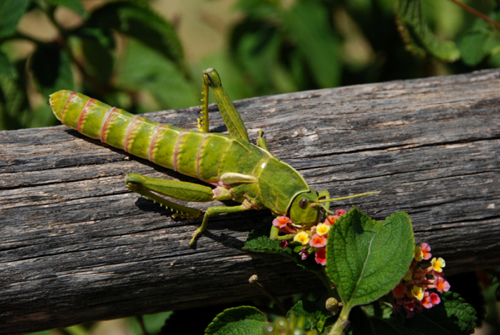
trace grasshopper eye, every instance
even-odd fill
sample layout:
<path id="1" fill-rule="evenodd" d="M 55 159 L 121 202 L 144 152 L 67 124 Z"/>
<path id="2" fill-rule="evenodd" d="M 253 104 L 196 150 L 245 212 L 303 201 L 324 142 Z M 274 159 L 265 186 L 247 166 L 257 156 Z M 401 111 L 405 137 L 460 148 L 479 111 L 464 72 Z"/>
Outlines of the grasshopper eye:
<path id="1" fill-rule="evenodd" d="M 301 199 L 300 199 L 298 204 L 301 209 L 305 209 L 307 207 L 308 203 L 308 199 L 304 198 L 303 198 Z"/>

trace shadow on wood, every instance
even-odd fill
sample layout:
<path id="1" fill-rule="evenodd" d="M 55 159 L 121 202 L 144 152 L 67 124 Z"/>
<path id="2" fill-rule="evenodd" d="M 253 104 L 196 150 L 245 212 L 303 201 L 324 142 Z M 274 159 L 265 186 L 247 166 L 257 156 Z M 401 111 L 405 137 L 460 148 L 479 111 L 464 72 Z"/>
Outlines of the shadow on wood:
<path id="1" fill-rule="evenodd" d="M 218 216 L 211 219 L 208 232 L 199 239 L 195 249 L 188 247 L 188 241 L 201 220 L 172 220 L 167 211 L 127 190 L 124 184 L 124 174 L 133 172 L 159 177 L 189 179 L 80 136 L 63 126 L 0 132 L 0 334 L 13 334 L 65 326 L 88 321 L 244 300 L 262 294 L 247 283 L 251 275 L 258 274 L 263 285 L 277 295 L 295 293 L 322 283 L 286 259 L 277 256 L 246 253 L 240 250 L 249 231 L 257 225 L 271 223 L 269 211 Z M 379 221 L 398 210 L 408 211 L 413 221 L 417 242 L 429 242 L 434 253 L 447 259 L 447 275 L 498 265 L 500 256 L 500 71 L 484 71 L 471 74 L 337 88 L 249 99 L 235 102 L 254 142 L 258 129 L 263 129 L 271 152 L 300 171 L 315 190 L 328 189 L 334 198 L 379 189 L 381 194 L 337 203 L 331 208 L 347 208 L 354 205 Z M 148 114 L 151 119 L 176 126 L 195 129 L 197 108 Z M 213 105 L 211 118 L 214 128 L 223 123 Z M 200 209 L 210 206 L 196 204 Z"/>

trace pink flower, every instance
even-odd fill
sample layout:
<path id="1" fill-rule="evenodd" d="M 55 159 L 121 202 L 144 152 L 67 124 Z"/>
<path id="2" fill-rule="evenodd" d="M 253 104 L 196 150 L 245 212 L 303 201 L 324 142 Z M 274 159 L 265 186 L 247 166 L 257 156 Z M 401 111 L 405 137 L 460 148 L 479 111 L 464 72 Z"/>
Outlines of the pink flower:
<path id="1" fill-rule="evenodd" d="M 433 305 L 430 298 L 430 295 L 427 291 L 426 293 L 425 291 L 424 296 L 421 302 L 422 306 L 428 309 L 432 308 L 433 306 Z"/>
<path id="2" fill-rule="evenodd" d="M 326 249 L 324 248 L 319 248 L 315 253 L 315 259 L 316 263 L 323 265 L 323 266 L 326 265 Z"/>
<path id="3" fill-rule="evenodd" d="M 428 244 L 424 243 L 415 247 L 414 258 L 410 266 L 409 270 L 398 285 L 392 291 L 392 295 L 391 302 L 394 306 L 393 310 L 398 311 L 397 305 L 405 310 L 407 319 L 425 309 L 429 309 L 440 303 L 441 299 L 437 292 L 441 293 L 449 290 L 450 286 L 443 276 L 443 268 L 447 265 L 443 258 L 434 258 L 430 261 L 431 265 L 427 267 L 422 267 L 421 261 L 428 260 L 431 256 L 430 252 L 431 248 Z"/>
<path id="4" fill-rule="evenodd" d="M 430 299 L 433 305 L 433 306 L 439 304 L 441 301 L 439 295 L 436 293 L 431 293 L 430 295 Z"/>
<path id="5" fill-rule="evenodd" d="M 430 259 L 432 256 L 431 252 L 430 254 L 431 248 L 427 243 L 422 243 L 420 246 L 420 248 L 422 252 L 423 259 L 426 260 Z"/>
<path id="6" fill-rule="evenodd" d="M 335 221 L 340 217 L 336 215 L 327 215 L 329 216 L 325 219 L 324 224 L 330 225 L 334 225 Z"/>
<path id="7" fill-rule="evenodd" d="M 434 280 L 434 285 L 436 286 L 436 290 L 441 293 L 444 291 L 445 292 L 447 292 L 450 288 L 450 284 L 441 276 L 436 276 Z"/>
<path id="8" fill-rule="evenodd" d="M 309 242 L 310 246 L 317 248 L 322 248 L 326 246 L 327 240 L 325 237 L 326 236 L 321 236 L 317 234 L 313 235 Z"/>
<path id="9" fill-rule="evenodd" d="M 279 227 L 280 229 L 285 227 L 290 223 L 292 222 L 291 219 L 285 216 L 280 216 L 276 218 L 272 221 L 273 225 Z"/>
<path id="10" fill-rule="evenodd" d="M 336 210 L 335 214 L 338 216 L 340 216 L 344 215 L 347 211 L 343 209 L 340 209 Z"/>
<path id="11" fill-rule="evenodd" d="M 440 303 L 441 300 L 440 299 L 439 295 L 436 293 L 431 293 L 425 292 L 425 295 L 423 300 L 422 301 L 422 306 L 428 309 L 429 309 L 436 305 Z"/>

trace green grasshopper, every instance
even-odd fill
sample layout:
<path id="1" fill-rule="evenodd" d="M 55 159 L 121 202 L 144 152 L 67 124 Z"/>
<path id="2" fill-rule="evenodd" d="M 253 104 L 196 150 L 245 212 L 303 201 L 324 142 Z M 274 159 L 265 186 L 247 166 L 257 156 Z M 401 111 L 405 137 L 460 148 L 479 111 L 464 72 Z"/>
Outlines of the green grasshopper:
<path id="1" fill-rule="evenodd" d="M 127 174 L 125 181 L 127 188 L 159 203 L 178 213 L 173 215 L 185 218 L 198 218 L 203 214 L 200 210 L 180 205 L 164 198 L 163 196 L 186 201 L 205 202 L 216 200 L 232 200 L 242 204 L 234 207 L 217 206 L 206 209 L 201 226 L 193 233 L 189 246 L 193 245 L 197 237 L 206 230 L 209 217 L 217 214 L 269 208 L 275 216 L 288 216 L 295 228 L 306 229 L 317 224 L 329 207 L 331 199 L 328 190 L 317 192 L 309 187 L 302 176 L 292 167 L 276 158 L 269 151 L 261 130 L 255 146 L 249 142 L 246 128 L 239 114 L 223 88 L 218 73 L 210 67 L 202 73 L 203 82 L 202 115 L 198 120 L 198 132 L 161 124 L 108 105 L 79 93 L 64 90 L 51 94 L 49 103 L 56 117 L 64 124 L 91 138 L 99 139 L 103 142 L 164 167 L 201 180 L 215 187 L 186 182 L 154 178 L 132 173 Z M 230 135 L 209 132 L 208 109 L 208 92 L 210 86 Z M 291 239 L 293 235 L 278 236 L 279 228 L 272 226 L 271 239 Z"/>

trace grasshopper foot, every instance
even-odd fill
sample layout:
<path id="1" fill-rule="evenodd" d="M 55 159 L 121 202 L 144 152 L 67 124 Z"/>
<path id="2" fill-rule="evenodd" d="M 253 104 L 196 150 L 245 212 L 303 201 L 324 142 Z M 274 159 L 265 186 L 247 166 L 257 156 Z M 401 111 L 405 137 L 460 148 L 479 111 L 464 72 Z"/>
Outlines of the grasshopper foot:
<path id="1" fill-rule="evenodd" d="M 192 233 L 192 238 L 190 242 L 189 241 L 189 245 L 191 248 L 194 244 L 197 238 L 201 235 L 202 231 L 199 227 L 198 230 L 197 228 L 193 234 Z"/>

